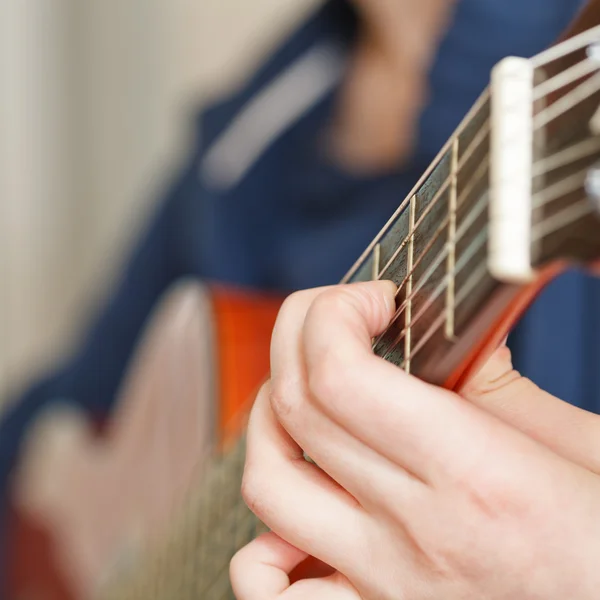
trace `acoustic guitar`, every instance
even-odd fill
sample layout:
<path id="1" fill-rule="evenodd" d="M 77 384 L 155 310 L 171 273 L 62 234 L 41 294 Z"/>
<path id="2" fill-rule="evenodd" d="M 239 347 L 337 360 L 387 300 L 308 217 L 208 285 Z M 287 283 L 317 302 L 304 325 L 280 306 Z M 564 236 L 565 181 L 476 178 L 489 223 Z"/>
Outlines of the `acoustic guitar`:
<path id="1" fill-rule="evenodd" d="M 281 299 L 260 300 L 241 293 L 230 295 L 224 290 L 188 291 L 195 297 L 165 352 L 163 335 L 152 335 L 130 389 L 120 403 L 125 425 L 109 424 L 102 436 L 83 435 L 82 425 L 70 425 L 50 444 L 52 452 L 35 452 L 35 435 L 27 453 L 13 505 L 14 517 L 10 599 L 81 600 L 89 598 L 112 600 L 232 599 L 227 569 L 232 555 L 262 529 L 238 493 L 244 464 L 244 421 L 252 393 L 267 372 L 269 336 Z M 388 329 L 373 341 L 373 352 L 423 380 L 457 391 L 489 355 L 545 285 L 574 264 L 600 272 L 600 2 L 592 2 L 559 43 L 531 59 L 507 58 L 494 68 L 489 85 L 416 186 L 345 277 L 344 282 L 391 278 L 398 286 L 396 313 Z M 199 363 L 210 354 L 200 336 L 200 323 L 214 322 L 214 339 L 227 340 L 216 352 L 217 381 L 207 384 L 212 369 L 199 374 Z M 208 435 L 201 423 L 218 423 L 220 436 L 210 457 L 198 440 Z M 216 390 L 220 405 L 218 415 L 211 414 L 206 397 Z M 147 385 L 144 362 L 155 376 L 166 377 L 161 384 Z M 94 497 L 90 511 L 80 508 L 86 492 Z M 162 434 L 165 443 L 148 457 L 148 450 Z M 169 418 L 177 424 L 168 430 Z"/>

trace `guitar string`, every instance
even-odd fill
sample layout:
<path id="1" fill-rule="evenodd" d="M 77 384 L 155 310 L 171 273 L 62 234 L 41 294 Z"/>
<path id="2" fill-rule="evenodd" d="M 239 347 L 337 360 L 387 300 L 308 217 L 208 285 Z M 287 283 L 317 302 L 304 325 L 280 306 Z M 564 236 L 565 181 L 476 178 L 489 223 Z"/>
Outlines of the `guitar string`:
<path id="1" fill-rule="evenodd" d="M 469 113 L 473 115 L 469 120 L 469 114 L 461 123 L 449 140 L 445 147 L 447 152 L 452 146 L 452 142 L 456 140 L 464 131 L 474 119 L 477 112 L 489 98 L 489 88 L 486 88 Z M 387 234 L 395 221 L 396 217 L 401 214 L 416 193 L 421 188 L 417 188 L 414 193 L 409 194 L 402 203 L 394 215 L 381 231 L 371 244 L 369 249 L 365 251 L 365 255 L 361 265 L 367 260 L 373 247 Z M 443 159 L 443 149 L 438 157 L 436 165 L 424 176 L 424 180 L 432 174 Z M 461 168 L 465 165 L 461 165 L 456 174 L 453 174 L 440 185 L 445 188 L 450 184 L 452 177 L 457 176 Z M 552 78 L 533 87 L 534 91 L 545 85 L 549 82 L 555 81 L 559 75 Z M 410 239 L 410 237 L 406 237 L 395 252 L 400 252 L 402 248 Z M 480 131 L 470 143 L 468 148 L 474 151 L 470 146 L 473 146 L 476 139 L 482 132 Z M 567 85 L 578 78 L 567 80 L 562 85 Z M 488 118 L 482 127 L 489 126 L 489 120 Z M 355 274 L 361 267 L 357 265 L 354 269 Z M 556 115 L 547 121 L 549 122 L 554 118 L 560 115 Z M 585 62 L 590 59 L 585 59 L 579 63 Z M 545 110 L 551 109 L 554 104 L 549 107 Z M 565 113 L 569 107 L 565 107 Z M 583 100 L 584 98 L 579 99 Z"/>
<path id="2" fill-rule="evenodd" d="M 563 211 L 562 219 L 556 222 L 553 227 L 544 232 L 538 239 L 546 235 L 553 233 L 561 228 L 565 223 L 566 218 L 566 224 L 571 223 L 590 214 L 594 210 L 586 197 Z M 466 298 L 486 276 L 488 272 L 486 264 L 482 263 L 473 273 L 457 296 L 456 303 L 456 308 L 458 308 Z M 414 360 L 417 355 L 426 344 L 444 324 L 445 314 L 442 313 L 430 328 L 423 336 L 410 355 L 410 361 Z M 405 360 L 400 367 L 405 368 Z"/>
<path id="3" fill-rule="evenodd" d="M 589 98 L 594 94 L 600 91 L 600 73 L 597 73 L 585 81 L 546 108 L 540 111 L 533 119 L 534 131 L 538 131 L 582 102 Z"/>
<path id="4" fill-rule="evenodd" d="M 533 242 L 538 241 L 563 227 L 576 221 L 594 212 L 594 208 L 586 196 L 557 214 L 542 221 L 531 230 L 539 232 L 532 238 Z M 465 259 L 462 265 L 457 264 L 456 268 L 447 274 L 415 318 L 411 320 L 394 340 L 393 344 L 382 357 L 387 358 L 395 350 L 411 328 L 431 307 L 437 298 L 446 290 L 451 279 L 459 273 L 488 239 L 487 227 L 482 232 L 481 239 L 476 239 L 469 248 L 471 251 L 469 255 L 465 254 Z M 487 274 L 487 268 L 485 260 L 458 291 L 455 306 L 455 311 L 482 278 L 480 276 L 474 284 L 478 271 L 482 270 Z M 446 318 L 446 312 L 442 311 L 428 331 L 423 336 L 410 354 L 410 360 L 414 359 L 418 348 L 422 347 L 437 331 Z M 386 331 L 390 329 L 392 322 Z"/>
<path id="5" fill-rule="evenodd" d="M 405 338 L 407 334 L 421 319 L 447 288 L 452 278 L 456 277 L 468 265 L 470 261 L 484 246 L 487 240 L 487 225 L 481 231 L 465 252 L 457 263 L 454 269 L 448 272 L 432 293 L 416 315 L 406 324 L 404 329 L 394 339 L 392 345 L 386 352 L 385 358 L 398 347 L 398 344 Z M 444 319 L 447 316 L 444 310 L 441 315 Z"/>
<path id="6" fill-rule="evenodd" d="M 448 255 L 450 248 L 450 244 L 446 243 L 443 248 L 433 259 L 431 264 L 421 278 L 418 279 L 411 293 L 397 309 L 390 324 L 390 328 L 400 316 L 404 310 L 412 300 L 421 290 L 435 272 L 440 267 L 444 260 Z M 457 232 L 455 243 L 458 243 L 487 206 L 488 195 L 485 193 L 475 206 Z M 388 331 L 389 329 L 379 335 L 375 342 L 377 345 Z M 396 290 L 396 297 L 400 291 Z M 465 251 L 468 252 L 469 248 Z"/>
<path id="7" fill-rule="evenodd" d="M 461 291 L 457 296 L 455 310 L 461 306 L 468 296 L 481 282 L 487 275 L 487 268 L 484 262 L 473 272 L 465 284 Z M 409 355 L 409 361 L 415 360 L 418 355 L 430 339 L 444 326 L 445 317 L 445 313 L 441 313 L 422 337 Z M 400 364 L 401 368 L 406 368 L 406 359 Z"/>
<path id="8" fill-rule="evenodd" d="M 486 173 L 488 166 L 485 161 L 490 156 L 487 152 L 483 158 L 482 162 L 475 171 L 464 189 L 458 197 L 456 209 L 457 211 L 463 206 L 464 202 L 474 189 L 477 184 Z M 406 276 L 401 285 L 405 283 L 412 274 L 429 248 L 424 248 L 416 257 L 412 270 Z M 449 221 L 449 214 L 431 235 L 437 239 L 439 235 L 445 228 Z M 387 265 L 380 271 L 378 279 L 381 279 L 393 263 L 391 258 Z M 412 231 L 406 239 L 406 242 L 417 233 L 417 226 L 422 221 L 418 221 Z M 398 254 L 406 245 L 404 241 L 395 252 L 392 258 L 397 258 Z M 434 201 L 436 204 L 438 200 L 434 198 L 431 203 L 427 208 L 427 212 L 433 208 Z"/>
<path id="9" fill-rule="evenodd" d="M 546 96 L 581 79 L 587 75 L 589 75 L 600 68 L 598 61 L 586 58 L 575 64 L 558 74 L 534 86 L 533 91 L 533 97 L 534 101 L 542 100 Z"/>
<path id="10" fill-rule="evenodd" d="M 456 172 L 447 177 L 411 232 L 401 243 L 382 270 L 382 274 L 386 272 L 399 253 L 413 237 L 429 212 L 433 209 L 449 186 L 454 178 L 458 177 L 466 163 L 490 131 L 490 119 L 488 118 L 481 127 L 481 129 L 469 144 L 457 167 Z M 586 58 L 564 72 L 534 87 L 534 98 L 540 100 L 542 92 L 549 93 L 576 81 L 587 74 L 588 62 L 592 63 L 589 67 L 591 71 L 596 70 L 600 67 L 588 58 Z M 588 96 L 581 97 L 581 85 L 560 100 L 536 115 L 534 119 L 538 119 L 558 103 L 574 97 L 578 100 L 570 104 L 566 101 L 561 111 L 548 118 L 544 124 L 547 124 L 583 100 Z M 569 73 L 569 77 L 564 77 L 564 73 Z M 572 93 L 580 91 L 573 97 Z M 533 129 L 538 131 L 540 125 Z M 595 91 L 600 91 L 599 85 Z M 586 80 L 586 85 L 591 80 Z M 452 139 L 457 139 L 454 135 Z"/>
<path id="11" fill-rule="evenodd" d="M 600 138 L 596 137 L 592 137 L 567 147 L 554 153 L 554 154 L 540 159 L 534 162 L 532 169 L 532 177 L 537 177 L 562 167 L 568 166 L 570 162 L 574 162 L 588 157 L 600 151 Z"/>
<path id="12" fill-rule="evenodd" d="M 563 166 L 564 158 L 570 149 L 564 149 L 551 156 L 536 162 L 537 168 L 536 176 L 547 174 L 559 166 Z M 448 221 L 447 217 L 434 234 L 435 239 L 428 244 L 418 255 L 412 270 L 406 275 L 396 291 L 396 297 L 402 292 L 408 281 L 422 261 L 427 255 L 440 233 L 445 227 Z M 411 294 L 397 310 L 390 325 L 391 328 L 408 304 L 420 290 L 425 283 L 418 279 L 416 286 Z M 597 149 L 595 145 L 590 145 L 589 151 L 584 154 L 581 151 L 583 144 L 577 144 L 572 147 L 576 152 L 577 159 L 584 158 L 592 155 L 596 153 Z M 436 268 L 439 267 L 440 262 L 446 257 L 449 251 L 449 246 L 445 245 L 444 249 L 435 256 L 432 264 L 436 264 Z M 421 278 L 426 280 L 433 274 L 430 268 Z M 388 333 L 389 329 L 385 331 L 376 339 L 375 344 L 379 343 L 384 335 Z M 476 182 L 474 175 L 470 183 L 471 187 L 467 193 L 471 192 Z M 544 206 L 549 202 L 537 202 L 536 210 Z M 578 178 L 578 185 L 567 191 L 573 191 L 581 186 L 581 182 Z M 557 164 L 557 160 L 553 160 L 555 156 L 559 156 L 561 160 L 561 164 Z M 458 242 L 462 236 L 457 233 L 457 237 L 454 243 Z M 464 199 L 461 199 L 460 203 L 457 203 L 457 209 L 461 206 Z M 378 279 L 381 279 L 385 273 L 383 270 Z M 546 165 L 547 170 L 542 169 Z M 581 173 L 579 173 L 579 178 L 581 178 Z M 550 201 L 555 200 L 552 197 Z M 481 176 L 481 172 L 477 175 Z"/>
<path id="13" fill-rule="evenodd" d="M 600 139 L 592 138 L 582 143 L 575 144 L 552 155 L 541 159 L 534 164 L 534 177 L 542 176 L 562 166 L 567 166 L 568 162 L 569 152 L 572 152 L 572 162 L 591 156 L 600 150 Z M 473 190 L 479 178 L 485 171 L 487 165 L 483 162 L 473 175 L 471 180 L 457 201 L 457 209 L 462 207 L 463 195 L 468 196 Z M 397 293 L 398 295 L 422 260 L 434 244 L 430 242 L 418 255 L 411 272 L 407 274 L 399 286 Z M 447 217 L 432 235 L 436 239 L 446 226 L 449 220 Z M 540 208 L 548 202 L 536 200 L 534 195 L 534 209 Z M 578 185 L 573 188 L 566 191 L 575 191 L 581 182 L 577 180 Z M 387 268 L 380 273 L 380 280 L 384 276 Z M 485 155 L 484 160 L 489 155 Z M 587 142 L 595 142 L 592 144 Z M 579 178 L 583 172 L 579 174 Z M 395 253 L 397 257 L 398 251 Z"/>
<path id="14" fill-rule="evenodd" d="M 432 235 L 427 245 L 417 254 L 417 258 L 414 262 L 412 269 L 408 272 L 396 290 L 395 298 L 399 295 L 409 280 L 414 274 L 421 263 L 428 255 L 429 252 L 449 222 L 449 214 Z M 460 196 L 457 202 L 457 211 L 462 207 L 466 198 L 472 192 L 481 176 L 485 174 L 487 167 L 486 163 L 482 163 L 474 175 L 473 179 L 465 189 L 465 193 Z M 449 250 L 448 244 L 446 244 L 443 250 L 434 257 L 433 262 L 436 264 L 435 269 L 431 266 L 422 277 L 424 283 L 432 274 L 431 269 L 435 270 L 446 256 Z M 396 310 L 398 315 L 406 305 L 406 302 L 420 289 L 418 280 L 417 285 L 410 297 L 405 299 L 405 303 Z M 458 236 L 455 242 L 459 241 L 462 236 L 462 232 L 457 232 Z M 381 271 L 378 279 L 382 279 L 385 271 Z"/>
<path id="15" fill-rule="evenodd" d="M 541 191 L 533 194 L 531 199 L 532 209 L 536 210 L 542 208 L 559 199 L 565 195 L 574 191 L 582 186 L 589 171 L 589 167 L 576 172 L 547 187 Z"/>
<path id="16" fill-rule="evenodd" d="M 402 241 L 380 272 L 380 274 L 385 273 L 393 263 L 401 251 L 414 237 L 430 212 L 436 207 L 441 200 L 443 195 L 448 189 L 452 182 L 465 167 L 467 162 L 473 155 L 490 131 L 490 119 L 487 119 L 481 127 L 480 131 L 473 138 L 466 149 L 457 165 L 456 171 L 444 180 L 416 223 L 411 231 Z M 409 197 L 411 202 L 415 200 L 416 193 Z M 436 166 L 436 169 L 441 163 L 443 158 Z M 484 158 L 488 157 L 487 153 Z M 433 169 L 432 174 L 436 171 Z"/>
<path id="17" fill-rule="evenodd" d="M 551 47 L 531 58 L 530 61 L 533 66 L 538 68 L 548 64 L 584 48 L 588 45 L 597 42 L 600 35 L 600 25 L 587 30 L 556 45 Z"/>
<path id="18" fill-rule="evenodd" d="M 532 242 L 537 242 L 541 240 L 545 237 L 557 231 L 561 228 L 565 226 L 573 223 L 579 219 L 595 212 L 595 208 L 586 196 L 584 199 L 577 201 L 564 209 L 536 224 L 532 229 Z"/>
<path id="19" fill-rule="evenodd" d="M 412 197 L 421 190 L 427 181 L 441 162 L 445 155 L 460 136 L 472 123 L 490 98 L 490 90 L 487 86 L 467 114 L 427 168 L 424 173 L 378 233 L 342 280 L 344 282 L 351 280 L 364 265 L 369 258 L 374 249 L 390 231 L 396 222 L 398 218 L 407 207 Z"/>
<path id="20" fill-rule="evenodd" d="M 566 166 L 565 158 L 572 152 L 573 156 L 571 160 L 574 161 L 594 155 L 600 148 L 600 141 L 593 138 L 594 144 L 581 143 L 575 144 L 571 147 L 562 150 L 550 156 L 540 160 L 534 164 L 534 177 L 546 174 L 562 166 Z M 426 211 L 412 231 L 400 244 L 389 261 L 379 274 L 378 279 L 382 278 L 390 267 L 393 261 L 398 255 L 417 231 L 417 226 L 423 222 L 425 216 L 442 197 L 440 193 L 428 206 Z M 462 193 L 457 204 L 458 209 L 461 204 L 462 196 L 468 196 L 477 182 L 476 178 L 481 176 L 482 163 L 474 174 Z M 415 264 L 412 271 L 404 278 L 397 291 L 397 296 L 406 284 L 420 261 L 430 249 L 430 244 L 417 255 Z M 557 198 L 544 199 L 541 195 L 549 190 L 551 186 L 533 196 L 534 209 L 538 209 Z M 447 225 L 446 219 L 432 235 L 436 238 Z M 581 176 L 583 171 L 570 177 Z M 449 184 L 451 180 L 447 179 L 443 185 Z M 561 182 L 553 185 L 560 186 Z M 573 191 L 576 187 L 567 191 Z"/>
<path id="21" fill-rule="evenodd" d="M 447 177 L 411 232 L 402 242 L 383 268 L 382 273 L 386 272 L 404 246 L 412 239 L 425 218 L 438 202 L 443 194 L 448 188 L 454 178 L 458 177 L 463 168 L 490 131 L 490 119 L 488 118 L 483 124 L 478 132 L 470 142 L 457 166 L 456 171 Z M 587 57 L 569 69 L 538 85 L 533 88 L 535 99 L 540 99 L 545 95 L 576 81 L 588 73 L 587 69 L 598 70 L 599 65 Z M 537 118 L 545 112 L 541 111 L 537 116 Z M 568 106 L 565 111 L 572 108 Z M 535 175 L 546 174 L 542 172 Z M 457 139 L 454 135 L 452 139 Z"/>

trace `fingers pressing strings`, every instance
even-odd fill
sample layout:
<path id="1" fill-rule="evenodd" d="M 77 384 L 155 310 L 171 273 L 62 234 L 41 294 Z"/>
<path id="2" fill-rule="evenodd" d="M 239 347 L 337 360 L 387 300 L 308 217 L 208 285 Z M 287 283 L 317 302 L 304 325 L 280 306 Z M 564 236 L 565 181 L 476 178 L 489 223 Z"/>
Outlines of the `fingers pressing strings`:
<path id="1" fill-rule="evenodd" d="M 272 379 L 270 402 L 278 420 L 297 443 L 320 467 L 364 506 L 381 505 L 381 493 L 375 482 L 386 481 L 397 488 L 398 498 L 414 502 L 417 495 L 420 499 L 421 482 L 401 470 L 398 466 L 351 435 L 316 407 L 307 386 L 302 344 L 294 341 L 300 337 L 304 319 L 297 319 L 298 311 L 302 315 L 309 310 L 312 298 L 307 296 L 298 300 L 288 318 L 285 312 L 279 322 L 273 340 Z M 389 295 L 365 297 L 366 309 L 372 311 L 372 327 L 376 330 L 385 326 L 391 310 L 391 296 L 394 286 L 387 284 L 374 284 Z M 353 286 L 352 293 L 356 295 L 358 288 Z M 369 331 L 365 331 L 366 336 L 370 335 Z M 373 485 L 364 485 L 370 481 Z"/>
<path id="2" fill-rule="evenodd" d="M 309 391 L 313 403 L 336 424 L 366 445 L 427 484 L 441 478 L 446 478 L 449 466 L 464 463 L 462 451 L 464 436 L 474 437 L 472 432 L 483 428 L 474 426 L 489 417 L 477 409 L 463 402 L 455 395 L 422 382 L 371 353 L 371 338 L 384 322 L 370 304 L 371 300 L 364 294 L 358 294 L 349 286 L 345 293 L 341 290 L 320 295 L 314 302 L 304 324 L 304 353 Z M 385 300 L 383 292 L 370 284 L 369 290 L 384 306 Z"/>

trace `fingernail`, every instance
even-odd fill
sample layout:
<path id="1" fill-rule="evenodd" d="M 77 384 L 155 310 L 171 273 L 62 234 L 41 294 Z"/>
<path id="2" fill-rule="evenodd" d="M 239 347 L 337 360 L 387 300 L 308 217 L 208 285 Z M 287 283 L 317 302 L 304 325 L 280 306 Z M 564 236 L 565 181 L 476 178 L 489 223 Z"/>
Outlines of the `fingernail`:
<path id="1" fill-rule="evenodd" d="M 394 313 L 396 306 L 396 297 L 397 287 L 393 281 L 387 281 L 383 282 L 387 285 L 385 292 L 384 299 L 389 314 Z"/>

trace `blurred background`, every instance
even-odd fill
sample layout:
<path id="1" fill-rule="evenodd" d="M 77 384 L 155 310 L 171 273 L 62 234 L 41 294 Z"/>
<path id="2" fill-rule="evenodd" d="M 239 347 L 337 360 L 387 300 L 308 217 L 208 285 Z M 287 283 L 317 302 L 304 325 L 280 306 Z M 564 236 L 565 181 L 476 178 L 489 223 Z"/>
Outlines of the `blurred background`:
<path id="1" fill-rule="evenodd" d="M 19 0 L 0 4 L 0 406 L 27 382 L 49 368 L 68 352 L 92 311 L 104 298 L 125 254 L 146 221 L 152 205 L 188 147 L 189 118 L 200 103 L 237 83 L 278 38 L 283 36 L 319 0 L 85 0 Z"/>

